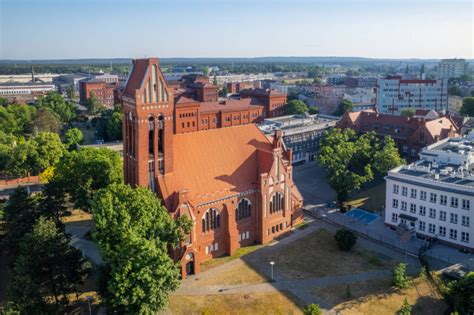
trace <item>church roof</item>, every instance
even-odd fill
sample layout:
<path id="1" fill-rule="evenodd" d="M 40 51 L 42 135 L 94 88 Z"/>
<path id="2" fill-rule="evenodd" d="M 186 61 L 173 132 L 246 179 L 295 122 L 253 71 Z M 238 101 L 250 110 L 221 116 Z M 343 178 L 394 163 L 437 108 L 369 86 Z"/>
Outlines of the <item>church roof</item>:
<path id="1" fill-rule="evenodd" d="M 259 172 L 266 171 L 259 168 L 259 154 L 272 152 L 273 145 L 262 132 L 253 124 L 248 125 L 229 127 L 190 133 L 186 133 L 173 135 L 173 160 L 174 168 L 173 173 L 164 176 L 160 188 L 165 201 L 172 198 L 172 194 L 183 189 L 188 189 L 190 203 L 197 205 L 257 188 Z"/>

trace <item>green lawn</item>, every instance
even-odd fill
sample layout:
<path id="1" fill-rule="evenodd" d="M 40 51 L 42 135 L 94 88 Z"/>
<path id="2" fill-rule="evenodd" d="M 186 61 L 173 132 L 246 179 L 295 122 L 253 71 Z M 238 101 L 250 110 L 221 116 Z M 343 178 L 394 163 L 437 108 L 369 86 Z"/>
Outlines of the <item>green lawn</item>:
<path id="1" fill-rule="evenodd" d="M 212 259 L 201 264 L 201 272 L 202 272 L 211 268 L 221 265 L 237 258 L 239 258 L 252 252 L 260 248 L 265 245 L 258 244 L 256 245 L 247 246 L 237 249 L 235 254 L 231 256 L 228 255 Z"/>

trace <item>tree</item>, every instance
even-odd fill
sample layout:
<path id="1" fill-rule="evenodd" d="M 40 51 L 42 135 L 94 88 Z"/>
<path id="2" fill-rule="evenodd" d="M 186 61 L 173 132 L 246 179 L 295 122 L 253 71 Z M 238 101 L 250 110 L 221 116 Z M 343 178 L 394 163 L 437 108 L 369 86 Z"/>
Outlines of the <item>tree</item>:
<path id="1" fill-rule="evenodd" d="M 9 287 L 9 297 L 14 302 L 26 313 L 35 313 L 31 311 L 47 308 L 47 299 L 49 295 L 53 297 L 56 308 L 68 304 L 68 294 L 77 291 L 77 285 L 82 284 L 87 276 L 91 266 L 82 256 L 81 251 L 69 245 L 70 239 L 58 227 L 55 221 L 41 217 L 34 225 L 32 231 L 26 234 L 21 241 L 19 254 L 13 265 L 12 281 Z"/>
<path id="2" fill-rule="evenodd" d="M 98 99 L 93 91 L 91 91 L 88 99 L 87 100 L 86 106 L 88 109 L 90 114 L 95 115 L 101 113 L 105 108 L 105 107 Z"/>
<path id="3" fill-rule="evenodd" d="M 38 168 L 34 170 L 36 173 L 47 168 L 56 164 L 61 158 L 65 152 L 65 149 L 58 134 L 49 132 L 41 132 L 31 140 L 35 143 L 36 151 L 38 156 L 37 163 Z"/>
<path id="4" fill-rule="evenodd" d="M 406 275 L 406 268 L 407 264 L 401 263 L 393 270 L 393 275 L 392 282 L 393 286 L 399 289 L 403 289 L 408 287 L 409 285 L 409 281 L 407 276 Z"/>
<path id="5" fill-rule="evenodd" d="M 474 116 L 474 97 L 466 97 L 463 99 L 463 103 L 461 108 L 460 111 L 462 115 L 469 116 L 471 117 Z"/>
<path id="6" fill-rule="evenodd" d="M 355 245 L 357 241 L 357 237 L 355 233 L 349 230 L 345 229 L 341 229 L 337 231 L 335 235 L 335 239 L 340 250 L 347 251 L 351 250 L 354 245 Z"/>
<path id="7" fill-rule="evenodd" d="M 319 77 L 314 77 L 313 82 L 313 84 L 321 85 L 322 83 L 322 79 Z"/>
<path id="8" fill-rule="evenodd" d="M 39 97 L 35 104 L 36 108 L 41 108 L 46 107 L 50 109 L 60 117 L 60 121 L 64 123 L 68 123 L 76 117 L 76 105 L 70 101 L 66 101 L 62 95 L 56 92 L 50 92 L 45 96 Z"/>
<path id="9" fill-rule="evenodd" d="M 6 133 L 10 133 L 19 136 L 25 134 L 28 130 L 29 125 L 35 112 L 35 108 L 27 105 L 19 104 L 12 104 L 6 107 L 0 106 L 0 130 Z"/>
<path id="10" fill-rule="evenodd" d="M 409 107 L 410 108 L 407 108 L 401 111 L 401 116 L 407 117 L 411 117 L 415 115 L 415 110 L 413 108 Z"/>
<path id="11" fill-rule="evenodd" d="M 448 93 L 449 95 L 462 96 L 462 93 L 459 87 L 455 85 L 451 86 L 449 86 L 448 91 Z"/>
<path id="12" fill-rule="evenodd" d="M 8 106 L 9 102 L 9 100 L 5 98 L 1 98 L 0 96 L 0 106 L 4 106 L 4 107 Z"/>
<path id="13" fill-rule="evenodd" d="M 321 311 L 319 306 L 320 305 L 312 303 L 314 304 L 310 304 L 303 309 L 303 314 L 306 315 L 322 315 L 322 311 Z"/>
<path id="14" fill-rule="evenodd" d="M 202 71 L 204 76 L 208 76 L 209 74 L 209 67 L 205 66 L 202 68 Z"/>
<path id="15" fill-rule="evenodd" d="M 412 307 L 408 302 L 407 298 L 405 297 L 401 308 L 400 309 L 398 313 L 400 315 L 410 315 L 412 310 Z"/>
<path id="16" fill-rule="evenodd" d="M 348 112 L 352 112 L 353 108 L 353 105 L 351 101 L 346 99 L 344 99 L 339 105 L 335 112 L 332 114 L 335 116 L 341 116 L 345 113 Z"/>
<path id="17" fill-rule="evenodd" d="M 317 107 L 312 106 L 308 106 L 308 113 L 311 115 L 317 114 L 319 112 L 319 108 Z"/>
<path id="18" fill-rule="evenodd" d="M 456 313 L 457 312 L 460 314 L 467 314 L 474 309 L 474 272 L 471 271 L 465 275 L 459 280 L 449 282 L 447 286 L 447 290 L 446 299 Z"/>
<path id="19" fill-rule="evenodd" d="M 61 129 L 61 124 L 60 120 L 58 116 L 54 111 L 47 107 L 44 107 L 37 110 L 32 119 L 30 123 L 29 130 L 31 133 L 36 134 L 42 131 L 58 133 Z"/>
<path id="20" fill-rule="evenodd" d="M 319 164 L 328 171 L 329 184 L 337 192 L 337 199 L 340 203 L 347 199 L 349 193 L 354 190 L 358 189 L 365 183 L 376 177 L 384 176 L 388 170 L 404 162 L 400 157 L 393 141 L 388 138 L 381 142 L 373 132 L 357 136 L 353 130 L 349 129 L 340 130 L 336 128 L 325 134 L 322 138 L 318 158 Z"/>
<path id="21" fill-rule="evenodd" d="M 66 94 L 68 98 L 68 99 L 72 100 L 76 97 L 75 96 L 76 93 L 73 85 L 71 85 L 66 88 Z"/>
<path id="22" fill-rule="evenodd" d="M 106 148 L 97 149 L 95 148 L 81 148 L 80 150 L 68 152 L 63 157 L 56 166 L 52 182 L 62 188 L 64 192 L 69 194 L 74 205 L 78 208 L 89 210 L 95 192 L 112 184 L 123 182 L 123 171 L 122 162 L 119 154 Z"/>
<path id="23" fill-rule="evenodd" d="M 292 100 L 287 103 L 284 108 L 286 116 L 287 115 L 302 114 L 309 111 L 308 107 L 303 101 L 299 100 Z"/>
<path id="24" fill-rule="evenodd" d="M 391 137 L 386 136 L 383 141 L 382 149 L 375 152 L 374 157 L 374 168 L 377 175 L 385 176 L 388 172 L 388 171 L 396 167 L 405 163 L 405 161 L 401 158 L 395 143 Z"/>
<path id="25" fill-rule="evenodd" d="M 228 89 L 226 85 L 225 84 L 221 90 L 220 89 L 219 95 L 222 97 L 226 97 L 229 92 L 228 93 Z"/>
<path id="26" fill-rule="evenodd" d="M 65 136 L 66 140 L 66 144 L 69 150 L 76 149 L 78 145 L 82 143 L 83 137 L 83 133 L 77 128 L 71 128 L 66 132 Z"/>
<path id="27" fill-rule="evenodd" d="M 216 86 L 218 85 L 217 77 L 215 74 L 213 80 L 213 85 Z"/>
<path id="28" fill-rule="evenodd" d="M 102 111 L 97 126 L 97 135 L 106 141 L 111 141 L 122 140 L 122 115 L 120 107 L 116 106 L 113 110 L 109 109 Z"/>
<path id="29" fill-rule="evenodd" d="M 173 261 L 168 254 L 168 250 L 177 247 L 185 234 L 190 234 L 192 223 L 186 216 L 173 220 L 166 209 L 149 189 L 140 187 L 135 189 L 123 184 L 114 184 L 98 191 L 93 200 L 92 209 L 97 230 L 95 236 L 105 264 L 103 281 L 101 294 L 110 309 L 119 313 L 140 314 L 149 314 L 157 312 L 166 305 L 169 293 L 178 287 L 179 272 Z"/>

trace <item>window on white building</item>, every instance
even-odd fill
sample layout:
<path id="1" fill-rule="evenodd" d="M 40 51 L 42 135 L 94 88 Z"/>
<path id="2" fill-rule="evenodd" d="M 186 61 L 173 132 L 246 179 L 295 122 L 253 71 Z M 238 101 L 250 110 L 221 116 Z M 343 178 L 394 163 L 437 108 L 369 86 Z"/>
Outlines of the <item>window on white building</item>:
<path id="1" fill-rule="evenodd" d="M 425 222 L 421 221 L 419 221 L 419 230 L 424 231 L 425 229 L 425 224 L 426 226 Z"/>
<path id="2" fill-rule="evenodd" d="M 408 189 L 406 188 L 408 187 L 402 186 L 402 194 L 403 196 L 407 196 Z"/>
<path id="3" fill-rule="evenodd" d="M 411 189 L 411 192 L 410 197 L 412 198 L 416 198 L 417 196 L 417 190 L 415 189 Z"/>
<path id="4" fill-rule="evenodd" d="M 469 243 L 469 236 L 470 236 L 468 232 L 461 232 L 461 241 L 464 242 Z"/>
<path id="5" fill-rule="evenodd" d="M 429 226 L 429 233 L 430 233 L 434 234 L 435 232 L 436 227 L 435 225 L 430 223 Z"/>
<path id="6" fill-rule="evenodd" d="M 457 224 L 458 222 L 458 215 L 454 213 L 450 213 L 450 223 L 452 223 Z"/>
<path id="7" fill-rule="evenodd" d="M 399 185 L 395 185 L 397 184 L 393 185 L 393 192 L 394 194 L 398 194 L 399 192 Z"/>
<path id="8" fill-rule="evenodd" d="M 439 227 L 439 235 L 442 236 L 446 236 L 446 227 L 440 226 Z"/>
<path id="9" fill-rule="evenodd" d="M 452 239 L 457 239 L 457 230 L 453 229 L 450 229 L 450 232 L 449 237 Z"/>
<path id="10" fill-rule="evenodd" d="M 462 216 L 462 225 L 468 227 L 470 226 L 470 218 L 467 216 Z"/>
<path id="11" fill-rule="evenodd" d="M 457 208 L 458 206 L 458 198 L 452 197 L 451 198 L 451 207 Z"/>
<path id="12" fill-rule="evenodd" d="M 445 195 L 440 195 L 440 204 L 442 205 L 446 205 L 447 203 L 447 196 Z"/>
<path id="13" fill-rule="evenodd" d="M 470 210 L 470 200 L 462 199 L 462 209 L 466 210 Z"/>
<path id="14" fill-rule="evenodd" d="M 392 207 L 394 208 L 398 208 L 398 199 L 393 199 L 392 203 Z"/>
<path id="15" fill-rule="evenodd" d="M 420 200 L 426 200 L 426 195 L 427 195 L 426 191 L 420 191 Z"/>
<path id="16" fill-rule="evenodd" d="M 430 193 L 430 202 L 435 203 L 436 203 L 437 199 L 437 195 L 434 193 Z"/>
<path id="17" fill-rule="evenodd" d="M 397 222 L 398 220 L 398 215 L 396 213 L 392 213 L 392 222 Z"/>
<path id="18" fill-rule="evenodd" d="M 406 211 L 407 209 L 407 202 L 406 201 L 402 201 L 401 204 L 401 210 Z"/>
<path id="19" fill-rule="evenodd" d="M 426 208 L 425 206 L 421 206 L 420 204 L 419 209 L 419 215 L 424 216 L 426 215 Z"/>
<path id="20" fill-rule="evenodd" d="M 410 212 L 415 213 L 416 213 L 416 204 L 412 203 L 410 205 Z"/>
<path id="21" fill-rule="evenodd" d="M 432 218 L 436 218 L 436 209 L 432 208 L 430 208 L 429 211 L 429 217 Z"/>
<path id="22" fill-rule="evenodd" d="M 440 209 L 440 213 L 439 220 L 442 221 L 446 221 L 446 211 L 441 211 Z"/>

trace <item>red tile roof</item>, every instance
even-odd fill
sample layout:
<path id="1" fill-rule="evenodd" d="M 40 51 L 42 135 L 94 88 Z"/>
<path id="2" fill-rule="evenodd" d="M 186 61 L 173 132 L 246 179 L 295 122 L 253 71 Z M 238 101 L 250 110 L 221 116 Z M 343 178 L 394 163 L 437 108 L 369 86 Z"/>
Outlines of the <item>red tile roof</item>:
<path id="1" fill-rule="evenodd" d="M 221 111 L 225 112 L 228 111 L 234 111 L 250 109 L 263 109 L 263 103 L 255 98 L 244 98 L 246 99 L 234 100 L 230 99 L 230 100 L 211 102 L 200 102 L 200 111 L 201 113 Z"/>
<path id="2" fill-rule="evenodd" d="M 187 189 L 191 203 L 195 205 L 228 196 L 251 189 L 256 189 L 258 182 L 259 170 L 259 152 L 272 152 L 272 145 L 264 134 L 254 124 L 231 127 L 189 133 L 177 134 L 173 136 L 173 152 L 174 170 L 172 174 L 164 175 L 161 187 L 164 201 L 172 199 L 172 194 L 182 189 Z"/>

